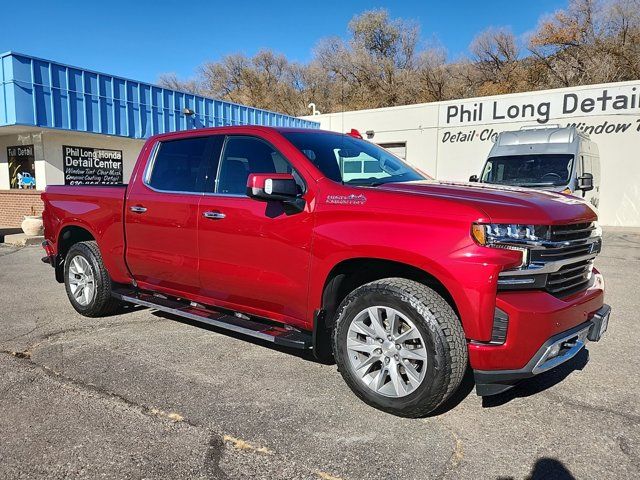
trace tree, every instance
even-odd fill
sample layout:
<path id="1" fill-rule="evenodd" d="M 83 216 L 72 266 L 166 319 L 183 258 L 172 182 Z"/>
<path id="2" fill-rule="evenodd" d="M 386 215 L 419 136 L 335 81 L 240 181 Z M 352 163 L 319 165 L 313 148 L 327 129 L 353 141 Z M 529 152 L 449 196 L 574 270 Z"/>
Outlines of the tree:
<path id="1" fill-rule="evenodd" d="M 422 43 L 418 26 L 414 21 L 390 17 L 386 9 L 370 10 L 355 16 L 347 26 L 347 38 L 333 37 L 322 39 L 314 49 L 312 61 L 301 65 L 269 50 L 262 50 L 252 57 L 241 54 L 233 54 L 201 66 L 193 79 L 181 80 L 174 74 L 161 75 L 158 83 L 167 87 L 295 115 L 309 114 L 307 106 L 312 102 L 323 112 L 381 107 L 524 91 L 640 78 L 640 0 L 570 0 L 568 7 L 542 19 L 528 41 L 528 50 L 522 50 L 517 37 L 507 28 L 490 28 L 478 33 L 469 46 L 469 56 L 452 62 L 447 60 L 447 51 L 440 45 Z"/>
<path id="2" fill-rule="evenodd" d="M 490 28 L 476 35 L 469 48 L 478 78 L 477 90 L 480 95 L 490 95 L 508 93 L 519 90 L 528 86 L 524 85 L 526 76 L 523 69 L 523 65 L 519 58 L 519 48 L 514 34 L 506 28 Z"/>

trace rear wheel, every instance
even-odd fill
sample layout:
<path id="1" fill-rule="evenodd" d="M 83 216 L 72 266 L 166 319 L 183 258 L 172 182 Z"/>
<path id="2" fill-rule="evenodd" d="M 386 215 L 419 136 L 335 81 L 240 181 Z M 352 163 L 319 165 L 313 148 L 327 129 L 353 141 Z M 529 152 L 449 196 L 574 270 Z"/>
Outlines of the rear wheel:
<path id="1" fill-rule="evenodd" d="M 346 297 L 339 309 L 333 340 L 334 354 L 341 374 L 354 393 L 367 403 L 377 408 L 400 416 L 413 417 L 423 416 L 436 408 L 456 390 L 462 379 L 467 362 L 466 342 L 460 322 L 450 305 L 435 291 L 418 282 L 399 278 L 389 278 L 363 285 Z"/>
<path id="2" fill-rule="evenodd" d="M 65 258 L 64 271 L 65 286 L 68 297 L 75 310 L 86 317 L 99 317 L 113 313 L 122 303 L 111 296 L 111 280 L 104 266 L 101 254 L 95 241 L 87 241 L 74 244 L 69 250 Z"/>

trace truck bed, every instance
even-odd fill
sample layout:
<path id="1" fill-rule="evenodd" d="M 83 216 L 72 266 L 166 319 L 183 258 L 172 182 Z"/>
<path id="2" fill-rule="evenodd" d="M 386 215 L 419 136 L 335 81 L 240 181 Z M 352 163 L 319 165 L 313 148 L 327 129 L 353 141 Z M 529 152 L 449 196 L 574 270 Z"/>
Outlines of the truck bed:
<path id="1" fill-rule="evenodd" d="M 73 230 L 74 226 L 81 227 L 89 231 L 97 243 L 103 255 L 105 265 L 116 281 L 126 281 L 128 277 L 127 271 L 124 261 L 124 247 L 123 214 L 124 202 L 126 197 L 127 185 L 123 185 L 47 186 L 45 191 L 41 196 L 48 214 L 44 218 L 45 235 L 47 240 L 53 244 L 55 251 L 59 252 L 60 248 L 64 248 L 64 241 L 63 237 Z"/>

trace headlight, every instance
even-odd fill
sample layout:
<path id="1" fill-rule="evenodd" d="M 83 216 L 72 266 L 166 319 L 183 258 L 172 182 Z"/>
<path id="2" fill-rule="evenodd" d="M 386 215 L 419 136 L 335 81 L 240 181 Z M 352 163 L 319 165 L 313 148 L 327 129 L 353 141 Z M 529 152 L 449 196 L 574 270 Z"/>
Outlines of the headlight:
<path id="1" fill-rule="evenodd" d="M 516 245 L 543 241 L 548 238 L 549 226 L 514 224 L 472 224 L 472 235 L 474 239 L 478 244 L 486 246 L 499 246 L 512 244 Z"/>

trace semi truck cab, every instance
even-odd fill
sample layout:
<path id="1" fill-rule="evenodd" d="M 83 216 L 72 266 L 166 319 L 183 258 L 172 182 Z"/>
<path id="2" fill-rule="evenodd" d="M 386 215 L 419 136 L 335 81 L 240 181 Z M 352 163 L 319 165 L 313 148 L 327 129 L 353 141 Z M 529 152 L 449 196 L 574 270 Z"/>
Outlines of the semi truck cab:
<path id="1" fill-rule="evenodd" d="M 599 204 L 600 178 L 600 159 L 597 144 L 590 139 L 589 135 L 572 126 L 564 127 L 555 125 L 540 127 L 524 127 L 518 131 L 501 132 L 497 137 L 485 163 L 480 176 L 472 175 L 469 181 L 491 184 L 534 188 L 571 194 L 582 198 L 597 208 Z"/>

